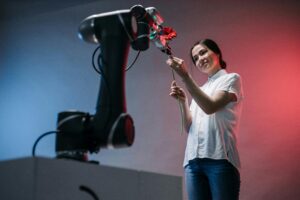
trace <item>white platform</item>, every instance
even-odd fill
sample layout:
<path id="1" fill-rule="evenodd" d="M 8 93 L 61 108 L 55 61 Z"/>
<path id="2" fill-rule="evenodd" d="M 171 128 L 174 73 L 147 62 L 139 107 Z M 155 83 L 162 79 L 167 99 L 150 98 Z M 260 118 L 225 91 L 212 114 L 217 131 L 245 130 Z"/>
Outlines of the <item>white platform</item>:
<path id="1" fill-rule="evenodd" d="M 92 164 L 69 160 L 42 158 L 38 157 L 34 158 L 31 157 L 14 160 L 4 161 L 0 161 L 0 198 L 3 200 L 91 200 L 96 199 L 87 192 L 80 190 L 81 185 L 90 189 L 99 197 L 99 200 L 182 200 L 182 178 L 180 177 L 153 173 Z"/>

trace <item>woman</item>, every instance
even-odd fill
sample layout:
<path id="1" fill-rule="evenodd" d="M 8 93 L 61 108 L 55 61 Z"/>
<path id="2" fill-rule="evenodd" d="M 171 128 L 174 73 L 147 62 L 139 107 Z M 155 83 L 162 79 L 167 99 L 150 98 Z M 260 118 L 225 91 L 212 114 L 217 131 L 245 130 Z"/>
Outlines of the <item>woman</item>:
<path id="1" fill-rule="evenodd" d="M 223 60 L 221 50 L 213 40 L 207 39 L 197 42 L 191 49 L 191 54 L 192 60 L 197 69 L 208 76 L 208 81 L 200 88 L 189 73 L 183 60 L 176 57 L 171 57 L 167 60 L 167 64 L 181 77 L 185 87 L 192 97 L 192 101 L 189 108 L 186 92 L 173 81 L 171 85 L 171 96 L 179 100 L 181 106 L 183 111 L 183 119 L 185 128 L 188 134 L 184 163 L 187 191 L 190 200 L 205 200 L 209 199 L 218 200 L 235 200 L 239 199 L 240 178 L 238 170 L 240 166 L 236 137 L 241 107 L 241 101 L 243 97 L 240 75 L 233 73 L 227 73 L 226 69 L 226 64 Z"/>

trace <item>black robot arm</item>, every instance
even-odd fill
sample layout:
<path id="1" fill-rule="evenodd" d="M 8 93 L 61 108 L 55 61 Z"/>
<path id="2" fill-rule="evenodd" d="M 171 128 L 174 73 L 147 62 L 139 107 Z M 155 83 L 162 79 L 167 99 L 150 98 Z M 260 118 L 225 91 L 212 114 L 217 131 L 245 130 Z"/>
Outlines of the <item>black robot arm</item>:
<path id="1" fill-rule="evenodd" d="M 101 148 L 118 148 L 131 146 L 134 141 L 134 125 L 132 117 L 128 114 L 126 109 L 125 86 L 125 67 L 127 63 L 128 54 L 130 45 L 134 50 L 143 51 L 149 49 L 149 40 L 152 39 L 157 47 L 166 53 L 169 47 L 166 42 L 161 40 L 162 30 L 162 19 L 157 10 L 153 7 L 145 8 L 140 5 L 136 5 L 128 10 L 121 10 L 94 15 L 87 18 L 82 22 L 79 28 L 79 36 L 83 41 L 100 45 L 101 55 L 101 63 L 99 71 L 101 72 L 101 80 L 96 109 L 96 113 L 92 115 L 88 113 L 77 111 L 66 111 L 59 113 L 58 118 L 57 127 L 58 133 L 56 139 L 56 147 L 57 157 L 66 157 L 82 159 L 82 155 L 88 151 L 92 153 L 97 151 Z"/>

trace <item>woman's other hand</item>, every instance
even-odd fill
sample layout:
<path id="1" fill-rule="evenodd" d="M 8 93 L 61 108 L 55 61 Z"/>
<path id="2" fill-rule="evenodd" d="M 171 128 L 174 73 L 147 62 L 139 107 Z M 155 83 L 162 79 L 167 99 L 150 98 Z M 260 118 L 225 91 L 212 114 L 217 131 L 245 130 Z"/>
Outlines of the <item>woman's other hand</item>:
<path id="1" fill-rule="evenodd" d="M 184 90 L 181 87 L 177 86 L 175 81 L 172 81 L 170 89 L 171 91 L 169 95 L 173 97 L 183 103 L 185 102 L 187 98 L 186 99 L 186 94 Z"/>

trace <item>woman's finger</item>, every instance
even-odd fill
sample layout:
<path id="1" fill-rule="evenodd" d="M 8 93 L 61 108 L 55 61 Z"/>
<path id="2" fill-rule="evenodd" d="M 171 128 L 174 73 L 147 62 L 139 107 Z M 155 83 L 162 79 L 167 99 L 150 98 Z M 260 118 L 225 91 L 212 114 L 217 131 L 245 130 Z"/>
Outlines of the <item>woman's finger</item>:
<path id="1" fill-rule="evenodd" d="M 174 79 L 171 83 L 171 87 L 176 86 L 176 81 Z"/>
<path id="2" fill-rule="evenodd" d="M 171 92 L 169 95 L 176 98 L 179 96 L 175 93 Z"/>
<path id="3" fill-rule="evenodd" d="M 173 57 L 173 61 L 178 65 L 181 65 L 183 62 L 183 60 L 179 58 L 175 57 Z"/>

